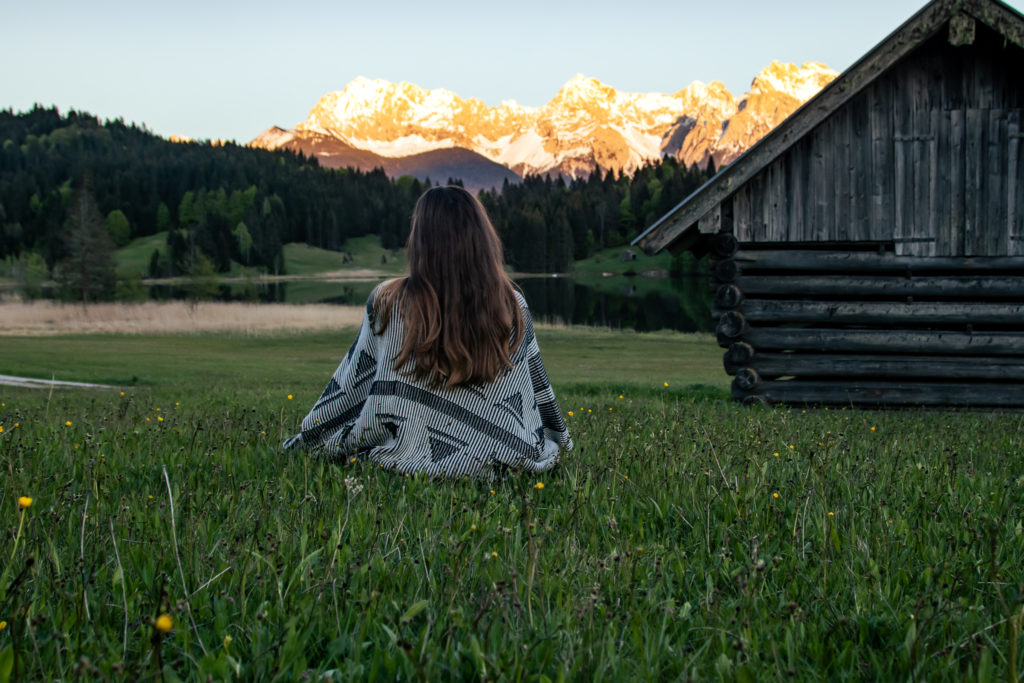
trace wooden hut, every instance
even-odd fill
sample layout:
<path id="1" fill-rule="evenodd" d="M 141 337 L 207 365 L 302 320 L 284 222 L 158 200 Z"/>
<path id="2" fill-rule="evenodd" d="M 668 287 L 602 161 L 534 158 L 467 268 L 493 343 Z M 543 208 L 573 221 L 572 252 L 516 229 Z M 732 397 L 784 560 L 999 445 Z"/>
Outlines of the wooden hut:
<path id="1" fill-rule="evenodd" d="M 906 404 L 1024 405 L 1024 17 L 996 0 L 934 0 L 755 145 L 635 240 L 649 254 L 665 249 L 711 255 L 718 337 L 735 397 L 744 401 Z"/>

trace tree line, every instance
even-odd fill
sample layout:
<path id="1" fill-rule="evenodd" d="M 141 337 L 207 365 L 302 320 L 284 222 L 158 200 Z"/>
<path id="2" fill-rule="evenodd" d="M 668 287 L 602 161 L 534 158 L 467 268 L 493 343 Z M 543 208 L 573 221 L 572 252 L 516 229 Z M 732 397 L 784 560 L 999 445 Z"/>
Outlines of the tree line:
<path id="1" fill-rule="evenodd" d="M 293 241 L 340 252 L 349 238 L 376 234 L 385 248 L 396 249 L 405 244 L 414 200 L 432 183 L 405 176 L 391 181 L 382 170 L 327 169 L 300 153 L 254 149 L 232 143 L 172 143 L 135 124 L 118 119 L 102 121 L 89 113 L 37 106 L 27 112 L 0 111 L 0 260 L 17 261 L 26 269 L 52 275 L 80 294 L 82 273 L 102 271 L 87 299 L 112 297 L 113 250 L 141 237 L 165 233 L 165 247 L 154 252 L 143 276 L 175 276 L 197 271 L 223 273 L 237 264 L 271 273 L 286 273 L 281 246 Z M 539 176 L 479 194 L 505 243 L 508 263 L 523 272 L 560 272 L 599 249 L 623 245 L 707 179 L 709 172 L 686 168 L 669 159 L 644 166 L 631 176 L 596 172 L 584 179 L 572 180 Z"/>

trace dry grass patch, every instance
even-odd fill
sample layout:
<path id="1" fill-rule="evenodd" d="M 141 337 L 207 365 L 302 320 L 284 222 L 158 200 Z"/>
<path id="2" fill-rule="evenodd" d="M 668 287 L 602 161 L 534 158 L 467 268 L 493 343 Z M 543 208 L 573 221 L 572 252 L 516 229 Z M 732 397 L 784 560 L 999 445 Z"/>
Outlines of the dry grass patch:
<path id="1" fill-rule="evenodd" d="M 239 332 L 247 334 L 334 329 L 360 325 L 363 313 L 362 306 L 259 304 L 225 302 L 204 302 L 193 304 L 181 302 L 107 303 L 84 305 L 42 301 L 31 303 L 0 303 L 0 335 L 107 334 L 184 334 L 214 332 Z"/>

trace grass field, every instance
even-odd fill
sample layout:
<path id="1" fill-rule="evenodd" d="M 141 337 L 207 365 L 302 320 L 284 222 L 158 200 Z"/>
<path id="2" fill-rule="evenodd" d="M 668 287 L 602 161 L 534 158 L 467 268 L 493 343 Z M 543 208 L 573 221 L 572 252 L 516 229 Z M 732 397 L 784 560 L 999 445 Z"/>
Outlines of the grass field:
<path id="1" fill-rule="evenodd" d="M 434 481 L 382 471 L 366 462 L 327 462 L 278 449 L 318 395 L 355 332 L 252 335 L 4 337 L 0 373 L 115 383 L 123 390 L 46 392 L 0 388 L 0 521 L 6 541 L 0 548 L 0 679 L 262 680 L 467 679 L 490 680 L 1016 680 L 1024 662 L 1020 634 L 1024 603 L 1024 418 L 1019 412 L 863 411 L 839 407 L 744 408 L 728 401 L 719 350 L 709 336 L 539 328 L 537 337 L 576 444 L 556 471 L 537 477 L 510 476 L 499 482 Z"/>
<path id="2" fill-rule="evenodd" d="M 396 253 L 381 247 L 379 237 L 375 235 L 348 239 L 341 253 L 309 246 L 303 243 L 293 243 L 284 245 L 284 253 L 286 269 L 289 275 L 312 275 L 345 270 L 371 270 L 390 275 L 404 273 L 407 267 L 407 260 L 404 248 Z"/>

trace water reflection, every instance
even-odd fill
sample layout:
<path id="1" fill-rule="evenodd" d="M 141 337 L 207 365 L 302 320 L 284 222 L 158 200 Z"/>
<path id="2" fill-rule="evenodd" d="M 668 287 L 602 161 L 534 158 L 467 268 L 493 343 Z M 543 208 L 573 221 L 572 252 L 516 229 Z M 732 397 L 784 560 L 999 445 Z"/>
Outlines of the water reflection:
<path id="1" fill-rule="evenodd" d="M 567 324 L 596 326 L 643 331 L 667 329 L 689 332 L 712 330 L 710 285 L 705 278 L 603 278 L 595 282 L 581 283 L 568 278 L 526 278 L 518 281 L 529 303 L 533 315 L 536 319 Z"/>

